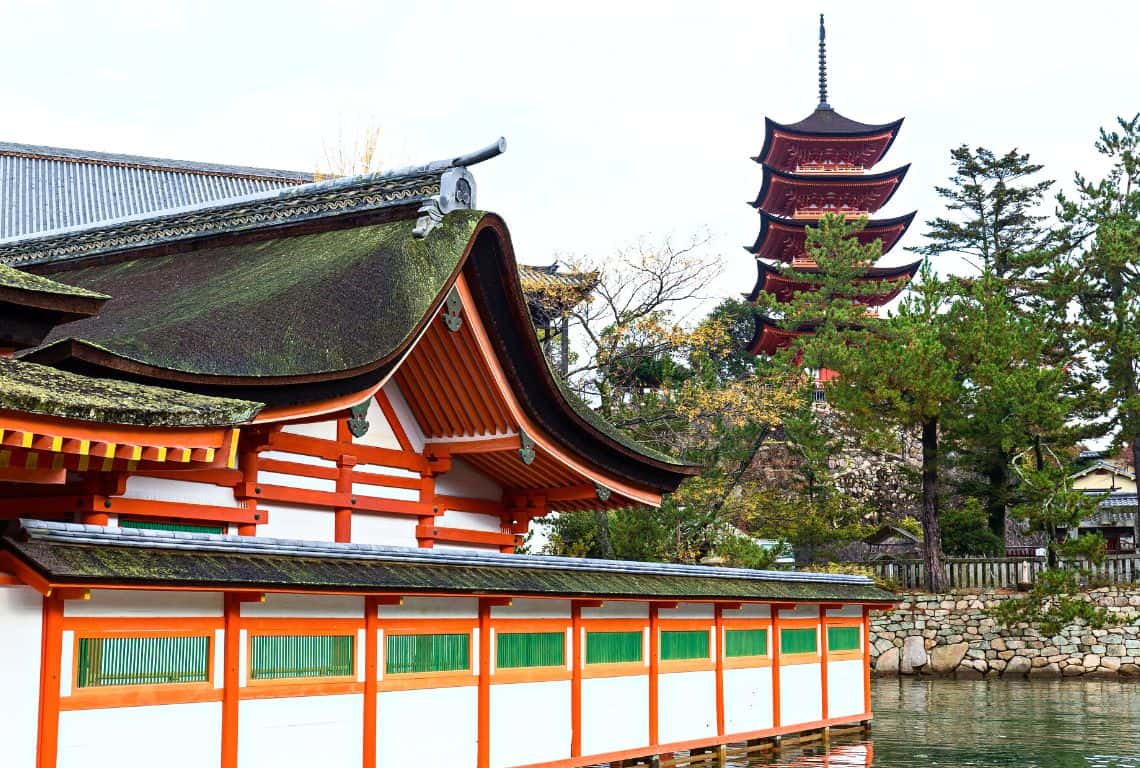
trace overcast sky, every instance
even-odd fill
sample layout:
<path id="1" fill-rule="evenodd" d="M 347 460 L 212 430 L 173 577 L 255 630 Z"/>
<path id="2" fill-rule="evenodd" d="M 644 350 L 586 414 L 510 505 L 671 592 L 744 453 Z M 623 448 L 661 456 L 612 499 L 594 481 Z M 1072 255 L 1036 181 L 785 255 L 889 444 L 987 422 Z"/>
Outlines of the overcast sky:
<path id="1" fill-rule="evenodd" d="M 1091 145 L 1098 127 L 1140 110 L 1140 2 L 859 2 L 771 3 L 661 2 L 326 2 L 8 2 L 4 4 L 5 41 L 2 47 L 3 140 L 187 159 L 305 170 L 317 168 L 324 145 L 374 124 L 382 130 L 381 150 L 388 168 L 471 151 L 504 134 L 509 146 L 506 155 L 476 168 L 480 206 L 505 216 L 522 261 L 548 264 L 558 253 L 605 255 L 642 237 L 683 239 L 706 230 L 727 264 L 717 290 L 723 296 L 750 289 L 756 271 L 741 245 L 754 241 L 758 217 L 748 205 L 762 181 L 760 169 L 748 158 L 761 148 L 765 115 L 783 123 L 802 119 L 816 104 L 817 13 L 827 13 L 831 105 L 849 118 L 873 124 L 906 117 L 901 133 L 880 169 L 912 162 L 910 174 L 883 214 L 920 213 L 904 244 L 919 243 L 923 220 L 940 212 L 932 187 L 948 176 L 948 149 L 963 142 L 1004 150 L 1018 146 L 1067 183 L 1075 169 L 1100 170 Z M 884 264 L 908 259 L 899 248 Z"/>

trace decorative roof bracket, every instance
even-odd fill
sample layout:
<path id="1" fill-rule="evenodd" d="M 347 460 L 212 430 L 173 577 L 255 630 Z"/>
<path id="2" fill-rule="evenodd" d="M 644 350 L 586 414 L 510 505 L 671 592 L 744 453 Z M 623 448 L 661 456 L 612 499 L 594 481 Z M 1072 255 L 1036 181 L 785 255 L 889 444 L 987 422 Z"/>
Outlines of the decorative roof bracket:
<path id="1" fill-rule="evenodd" d="M 453 286 L 449 292 L 445 301 L 442 316 L 445 325 L 449 331 L 456 332 L 461 328 L 463 320 L 461 314 L 462 306 L 462 302 L 457 289 Z"/>
<path id="2" fill-rule="evenodd" d="M 594 482 L 596 496 L 600 501 L 604 502 L 608 501 L 611 496 L 612 490 L 598 482 Z"/>
<path id="3" fill-rule="evenodd" d="M 494 157 L 505 151 L 507 142 L 501 137 L 498 141 L 478 151 L 449 160 L 439 161 L 429 164 L 425 169 L 429 171 L 442 170 L 439 194 L 425 201 L 418 211 L 419 215 L 413 230 L 414 236 L 418 238 L 426 237 L 436 225 L 440 223 L 444 215 L 455 210 L 474 208 L 476 199 L 476 184 L 473 176 L 466 167 Z"/>
<path id="4" fill-rule="evenodd" d="M 520 443 L 519 454 L 520 458 L 524 465 L 529 465 L 533 463 L 535 456 L 535 441 L 520 427 L 519 432 Z"/>
<path id="5" fill-rule="evenodd" d="M 355 437 L 361 437 L 368 432 L 370 425 L 366 418 L 369 406 L 369 400 L 364 401 L 351 407 L 350 410 L 351 415 L 347 420 L 347 424 L 350 434 Z"/>

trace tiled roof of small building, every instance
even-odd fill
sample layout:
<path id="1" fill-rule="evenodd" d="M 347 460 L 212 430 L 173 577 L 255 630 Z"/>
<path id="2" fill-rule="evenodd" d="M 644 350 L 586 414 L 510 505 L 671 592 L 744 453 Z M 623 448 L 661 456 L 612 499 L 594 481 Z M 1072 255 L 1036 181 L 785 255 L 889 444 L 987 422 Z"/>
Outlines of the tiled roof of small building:
<path id="1" fill-rule="evenodd" d="M 160 427 L 211 427 L 230 426 L 248 422 L 261 408 L 261 404 L 243 400 L 208 396 L 110 379 L 90 377 L 18 360 L 0 357 L 0 410 L 103 423 Z"/>
<path id="2" fill-rule="evenodd" d="M 0 239 L 15 238 L 135 215 L 232 198 L 312 182 L 314 177 L 308 173 L 184 161 L 0 142 Z"/>
<path id="3" fill-rule="evenodd" d="M 13 268 L 4 264 L 0 264 L 0 287 L 30 293 L 47 294 L 88 299 L 108 299 L 109 295 L 69 285 Z"/>
<path id="4" fill-rule="evenodd" d="M 22 519 L 20 530 L 4 538 L 3 545 L 17 553 L 51 582 L 80 586 L 85 583 L 219 587 L 337 591 L 387 591 L 399 594 L 436 593 L 486 594 L 639 599 L 703 599 L 803 601 L 890 602 L 894 598 L 865 577 L 650 563 L 407 548 L 113 528 Z"/>

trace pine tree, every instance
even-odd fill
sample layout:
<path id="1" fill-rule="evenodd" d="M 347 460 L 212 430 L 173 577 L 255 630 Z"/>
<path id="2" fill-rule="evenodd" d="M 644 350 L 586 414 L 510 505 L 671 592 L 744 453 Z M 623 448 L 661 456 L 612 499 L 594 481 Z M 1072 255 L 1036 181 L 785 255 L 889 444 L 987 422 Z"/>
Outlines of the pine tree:
<path id="1" fill-rule="evenodd" d="M 1057 275 L 1063 296 L 1069 300 L 1074 330 L 1079 343 L 1071 365 L 1084 368 L 1098 379 L 1104 431 L 1114 433 L 1117 444 L 1129 444 L 1135 466 L 1140 466 L 1140 279 L 1140 113 L 1131 119 L 1118 118 L 1118 131 L 1101 130 L 1095 147 L 1112 164 L 1105 178 L 1095 182 L 1076 174 L 1076 198 L 1059 196 L 1065 246 L 1060 255 Z M 1140 508 L 1134 521 L 1134 542 L 1140 542 Z"/>
<path id="2" fill-rule="evenodd" d="M 1049 307 L 1041 301 L 1040 256 L 1051 235 L 1043 216 L 1035 213 L 1054 181 L 1035 179 L 1043 167 L 1015 149 L 1000 156 L 983 146 L 973 150 L 964 144 L 950 151 L 954 170 L 947 185 L 935 187 L 950 213 L 927 221 L 926 244 L 913 250 L 927 257 L 957 255 L 992 283 L 995 278 L 1015 301 L 1018 308 L 1033 311 Z M 986 508 L 990 529 L 1004 538 L 1006 508 L 1013 502 L 1011 464 L 1014 450 L 1024 435 L 1014 433 L 1009 407 L 1017 403 L 979 397 L 973 402 L 978 411 L 973 418 L 959 419 L 960 464 L 967 470 L 958 488 L 964 495 L 981 497 Z M 973 277 L 953 283 L 968 296 Z"/>

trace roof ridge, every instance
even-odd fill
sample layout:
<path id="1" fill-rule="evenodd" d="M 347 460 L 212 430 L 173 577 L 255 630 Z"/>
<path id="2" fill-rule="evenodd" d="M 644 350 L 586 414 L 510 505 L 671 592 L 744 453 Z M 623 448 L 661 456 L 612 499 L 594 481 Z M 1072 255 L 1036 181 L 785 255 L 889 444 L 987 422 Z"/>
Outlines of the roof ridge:
<path id="1" fill-rule="evenodd" d="M 0 141 L 0 155 L 37 159 L 156 170 L 203 175 L 223 176 L 291 182 L 301 184 L 316 180 L 316 174 L 305 172 L 195 161 L 181 160 L 40 145 L 34 145 Z"/>

